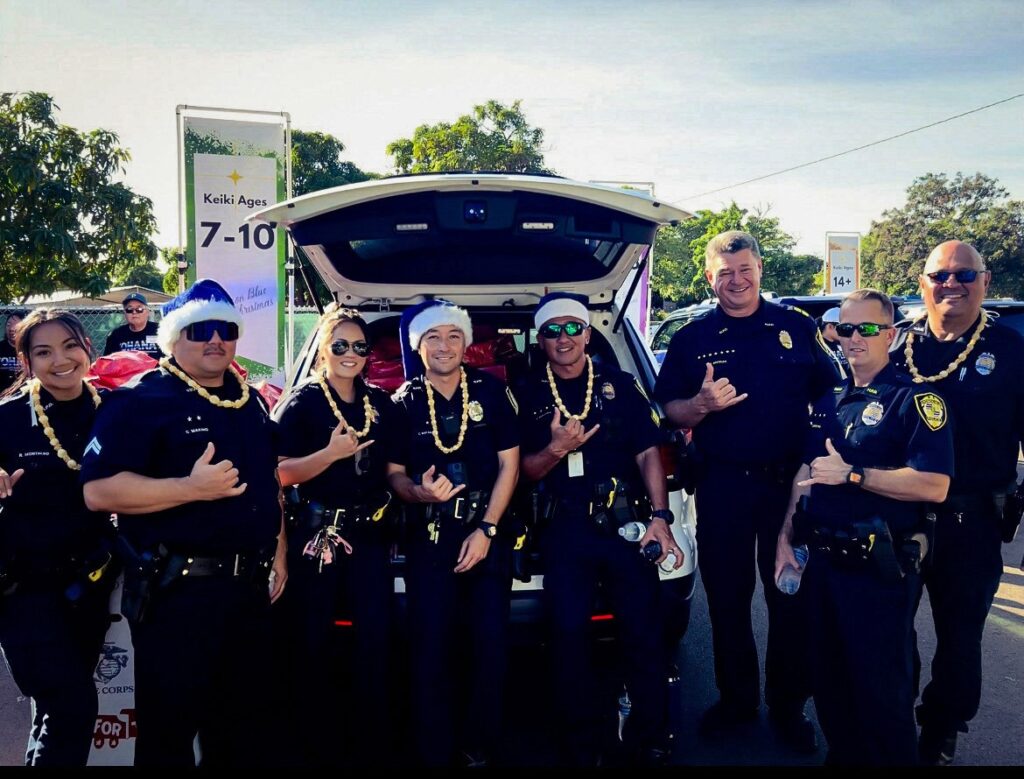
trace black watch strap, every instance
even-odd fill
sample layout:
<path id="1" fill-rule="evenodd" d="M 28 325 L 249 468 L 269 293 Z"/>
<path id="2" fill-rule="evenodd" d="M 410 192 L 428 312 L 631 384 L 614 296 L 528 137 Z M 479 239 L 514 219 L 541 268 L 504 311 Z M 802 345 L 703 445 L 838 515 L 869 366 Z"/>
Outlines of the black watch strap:
<path id="1" fill-rule="evenodd" d="M 667 509 L 659 509 L 651 512 L 651 518 L 663 519 L 667 524 L 671 525 L 674 520 L 674 516 L 671 510 Z"/>
<path id="2" fill-rule="evenodd" d="M 479 527 L 487 538 L 493 538 L 497 535 L 498 529 L 497 525 L 491 522 L 481 521 Z"/>
<path id="3" fill-rule="evenodd" d="M 858 487 L 862 486 L 864 478 L 864 469 L 853 465 L 847 477 L 847 483 Z"/>

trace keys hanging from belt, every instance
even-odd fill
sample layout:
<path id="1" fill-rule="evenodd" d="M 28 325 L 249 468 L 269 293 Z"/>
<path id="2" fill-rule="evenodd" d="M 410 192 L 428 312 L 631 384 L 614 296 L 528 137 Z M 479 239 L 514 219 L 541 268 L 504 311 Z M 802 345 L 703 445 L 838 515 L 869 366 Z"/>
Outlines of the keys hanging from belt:
<path id="1" fill-rule="evenodd" d="M 439 538 L 439 523 L 435 520 L 430 522 L 427 526 L 428 540 L 437 545 Z"/>
<path id="2" fill-rule="evenodd" d="M 329 565 L 334 562 L 337 546 L 342 546 L 347 554 L 352 554 L 352 546 L 340 535 L 340 528 L 337 523 L 341 509 L 335 512 L 335 522 L 318 530 L 314 536 L 305 546 L 303 552 L 304 557 L 318 561 L 318 572 L 322 571 L 324 565 Z"/>

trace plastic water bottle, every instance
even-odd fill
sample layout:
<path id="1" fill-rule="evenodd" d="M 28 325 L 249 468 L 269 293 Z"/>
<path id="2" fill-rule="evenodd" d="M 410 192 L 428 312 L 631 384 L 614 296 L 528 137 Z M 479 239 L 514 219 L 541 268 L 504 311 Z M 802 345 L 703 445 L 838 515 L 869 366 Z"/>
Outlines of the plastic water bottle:
<path id="1" fill-rule="evenodd" d="M 618 700 L 618 737 L 621 742 L 623 739 L 624 728 L 627 720 L 630 715 L 632 706 L 628 691 L 624 688 L 622 694 Z"/>
<path id="2" fill-rule="evenodd" d="M 800 567 L 796 569 L 787 564 L 780 574 L 776 583 L 779 590 L 785 594 L 791 595 L 796 593 L 800 586 L 802 574 L 809 556 L 809 551 L 807 545 L 801 545 L 793 549 L 794 555 Z"/>
<path id="3" fill-rule="evenodd" d="M 625 540 L 631 542 L 639 542 L 647 530 L 647 524 L 639 521 L 631 521 L 622 526 L 618 530 L 618 534 Z"/>

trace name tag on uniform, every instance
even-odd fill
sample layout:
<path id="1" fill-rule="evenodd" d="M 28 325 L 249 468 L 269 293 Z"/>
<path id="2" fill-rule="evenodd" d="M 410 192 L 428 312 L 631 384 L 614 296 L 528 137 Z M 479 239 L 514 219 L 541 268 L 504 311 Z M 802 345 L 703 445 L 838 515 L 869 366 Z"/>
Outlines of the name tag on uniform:
<path id="1" fill-rule="evenodd" d="M 584 475 L 584 462 L 582 452 L 578 451 L 569 452 L 568 459 L 568 473 L 569 477 L 579 477 Z"/>
<path id="2" fill-rule="evenodd" d="M 147 335 L 145 339 L 146 343 L 153 344 L 158 344 L 158 335 Z"/>

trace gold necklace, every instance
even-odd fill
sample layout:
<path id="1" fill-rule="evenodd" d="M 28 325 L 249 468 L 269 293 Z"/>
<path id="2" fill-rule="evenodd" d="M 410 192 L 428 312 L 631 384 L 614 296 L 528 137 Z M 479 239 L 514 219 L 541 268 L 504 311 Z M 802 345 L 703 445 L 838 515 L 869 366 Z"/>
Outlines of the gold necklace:
<path id="1" fill-rule="evenodd" d="M 987 324 L 988 315 L 986 310 L 982 308 L 980 322 L 971 339 L 963 350 L 954 361 L 949 364 L 947 368 L 931 376 L 921 376 L 913 360 L 913 345 L 914 333 L 908 330 L 904 353 L 908 369 L 913 378 L 914 383 L 936 382 L 944 379 L 957 369 L 966 359 L 974 348 Z"/>
<path id="2" fill-rule="evenodd" d="M 159 365 L 183 381 L 205 399 L 217 407 L 237 409 L 245 405 L 249 397 L 249 387 L 239 372 L 233 366 L 229 364 L 228 369 L 237 380 L 241 387 L 242 395 L 238 400 L 232 401 L 223 400 L 211 394 L 186 373 L 171 363 L 170 358 L 165 357 L 160 360 Z"/>
<path id="3" fill-rule="evenodd" d="M 460 384 L 462 399 L 462 412 L 460 430 L 457 440 L 452 447 L 447 447 L 442 443 L 437 425 L 435 404 L 432 386 L 428 378 L 424 376 L 432 435 L 436 447 L 445 454 L 450 454 L 461 448 L 468 426 L 469 395 L 467 375 L 465 369 L 460 366 Z"/>
<path id="4" fill-rule="evenodd" d="M 332 411 L 334 415 L 345 428 L 351 429 L 351 425 L 346 421 L 334 400 L 328 388 L 326 378 L 323 373 L 318 373 L 317 379 Z M 365 425 L 360 431 L 353 431 L 357 438 L 364 438 L 368 433 L 373 422 L 374 410 L 371 404 L 368 394 L 364 394 L 363 401 Z"/>
<path id="5" fill-rule="evenodd" d="M 588 375 L 585 402 L 582 412 L 578 415 L 571 414 L 566 407 L 558 391 L 555 381 L 550 362 L 546 364 L 547 381 L 558 409 L 566 420 L 571 419 L 583 420 L 588 416 L 591 406 L 594 378 L 594 373 L 592 361 L 589 355 L 586 356 Z"/>
<path id="6" fill-rule="evenodd" d="M 59 458 L 66 464 L 69 469 L 77 471 L 81 469 L 80 464 L 70 457 L 67 451 L 62 447 L 44 410 L 40 398 L 40 392 L 41 382 L 35 378 L 30 384 L 30 396 L 36 416 L 51 446 Z M 82 381 L 92 397 L 94 408 L 98 408 L 101 403 L 101 399 L 97 391 L 90 383 Z"/>

